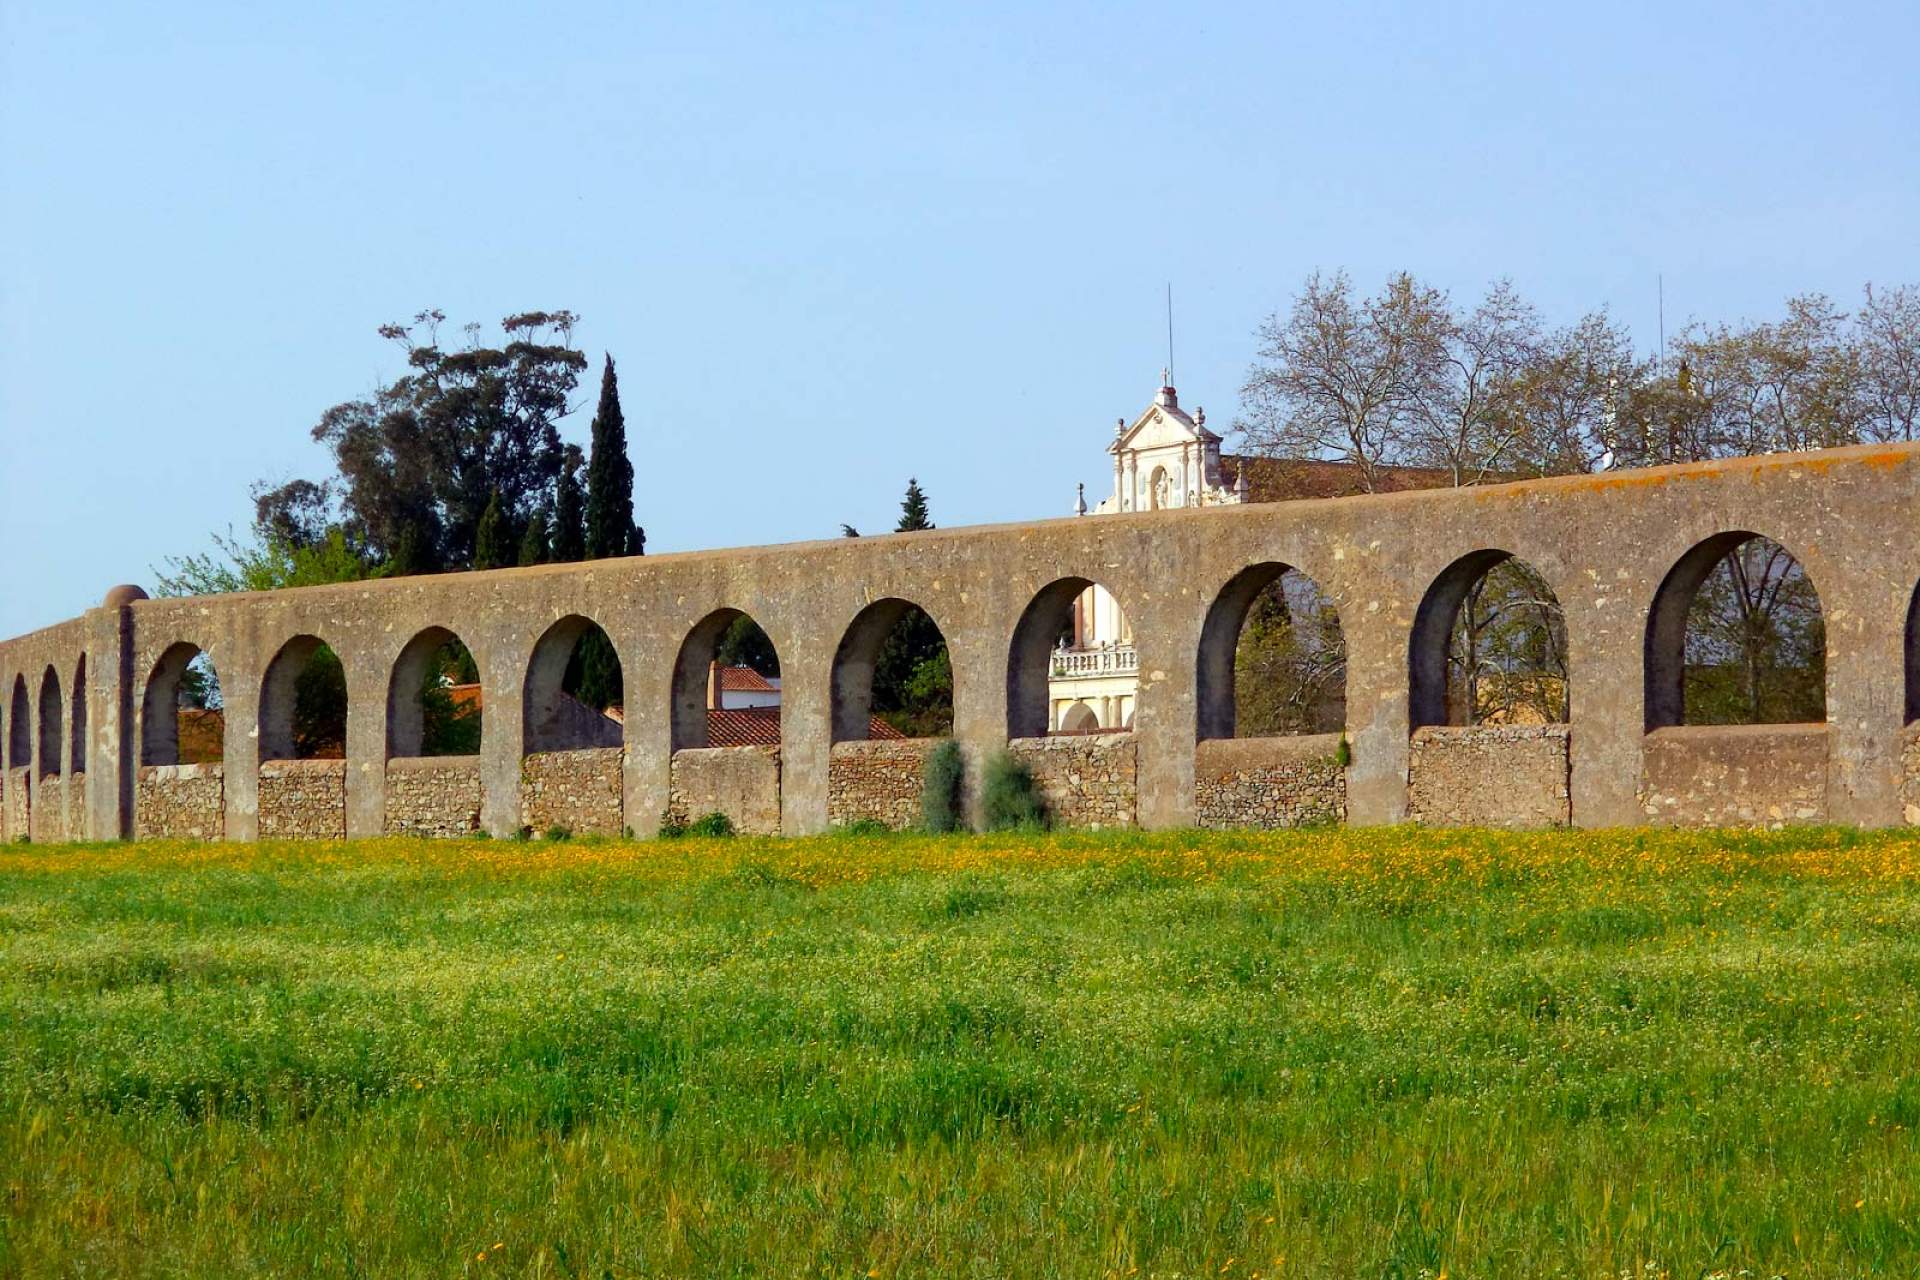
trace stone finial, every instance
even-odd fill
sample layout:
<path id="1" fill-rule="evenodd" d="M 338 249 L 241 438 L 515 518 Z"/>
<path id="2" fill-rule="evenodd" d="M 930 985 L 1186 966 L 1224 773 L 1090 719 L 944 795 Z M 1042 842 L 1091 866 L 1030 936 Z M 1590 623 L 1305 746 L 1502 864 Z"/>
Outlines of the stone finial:
<path id="1" fill-rule="evenodd" d="M 1084 483 L 1077 483 L 1077 496 L 1074 511 L 1075 517 L 1087 515 L 1088 507 L 1085 501 L 1084 490 Z"/>
<path id="2" fill-rule="evenodd" d="M 123 607 L 137 601 L 150 599 L 148 593 L 138 585 L 122 584 L 112 587 L 103 598 L 103 607 L 112 608 Z"/>

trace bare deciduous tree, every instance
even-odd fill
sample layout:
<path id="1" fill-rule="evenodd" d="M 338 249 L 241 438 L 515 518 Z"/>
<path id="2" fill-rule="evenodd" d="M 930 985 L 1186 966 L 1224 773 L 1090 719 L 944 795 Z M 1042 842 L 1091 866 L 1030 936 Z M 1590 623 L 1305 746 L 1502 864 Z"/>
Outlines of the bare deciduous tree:
<path id="1" fill-rule="evenodd" d="M 1242 389 L 1242 411 L 1235 424 L 1254 452 L 1273 456 L 1331 458 L 1353 464 L 1363 490 L 1374 491 L 1379 467 L 1405 459 L 1426 390 L 1432 382 L 1448 322 L 1446 295 L 1422 286 L 1405 273 L 1393 277 L 1378 296 L 1359 300 L 1343 271 L 1330 277 L 1311 275 L 1285 317 L 1276 313 L 1261 325 L 1259 358 Z"/>

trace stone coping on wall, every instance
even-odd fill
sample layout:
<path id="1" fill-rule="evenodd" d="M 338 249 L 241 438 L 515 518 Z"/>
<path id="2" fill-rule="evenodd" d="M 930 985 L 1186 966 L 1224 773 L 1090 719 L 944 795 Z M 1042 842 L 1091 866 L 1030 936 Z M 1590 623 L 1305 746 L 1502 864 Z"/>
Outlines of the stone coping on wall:
<path id="1" fill-rule="evenodd" d="M 1477 826 L 1521 829 L 1569 825 L 1571 821 L 1570 727 L 1565 724 L 1424 726 L 1412 733 L 1408 771 L 1409 816 L 1418 823 L 1437 826 Z"/>
<path id="2" fill-rule="evenodd" d="M 1665 825 L 1779 825 L 1826 821 L 1828 796 L 1828 726 L 1822 722 L 1789 724 L 1672 726 L 1654 730 L 1645 735 L 1640 800 L 1648 820 Z"/>
<path id="3" fill-rule="evenodd" d="M 337 758 L 303 758 L 299 759 L 273 759 L 260 761 L 259 776 L 263 778 L 336 775 L 344 775 L 346 771 L 346 760 Z"/>
<path id="4" fill-rule="evenodd" d="M 1346 769 L 1338 762 L 1342 733 L 1205 739 L 1195 745 L 1195 825 L 1212 828 L 1281 828 L 1346 820 Z"/>
<path id="5" fill-rule="evenodd" d="M 225 777 L 223 761 L 197 763 L 162 765 L 142 765 L 138 771 L 138 781 L 185 781 Z"/>
<path id="6" fill-rule="evenodd" d="M 1028 764 L 1044 797 L 1051 822 L 1062 827 L 1096 829 L 1136 826 L 1138 810 L 1138 756 L 1136 735 L 1131 732 L 1016 738 L 1008 742 L 1008 750 Z"/>
<path id="7" fill-rule="evenodd" d="M 834 743 L 830 750 L 828 797 L 830 825 L 842 826 L 861 821 L 878 821 L 897 831 L 916 826 L 921 820 L 926 759 L 932 751 L 951 739 L 939 738 L 847 740 Z"/>

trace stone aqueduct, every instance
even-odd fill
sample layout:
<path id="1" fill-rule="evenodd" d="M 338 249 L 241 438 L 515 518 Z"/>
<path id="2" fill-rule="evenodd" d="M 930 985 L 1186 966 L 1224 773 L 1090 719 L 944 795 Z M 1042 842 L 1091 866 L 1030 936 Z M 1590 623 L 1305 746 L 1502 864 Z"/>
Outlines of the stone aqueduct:
<path id="1" fill-rule="evenodd" d="M 924 743 L 863 743 L 873 655 L 903 600 L 926 609 L 947 638 L 954 672 L 954 733 L 973 765 L 1004 746 L 1027 755 L 1066 820 L 1143 825 L 1276 825 L 1305 817 L 1572 824 L 1825 820 L 1871 826 L 1920 822 L 1920 446 L 1868 447 L 1453 490 L 1098 517 L 215 597 L 157 600 L 121 588 L 84 616 L 0 644 L 0 741 L 5 747 L 5 834 L 45 840 L 172 834 L 229 838 L 568 827 L 650 832 L 669 808 L 729 808 L 746 827 L 812 833 L 851 816 L 910 817 Z M 1818 590 L 1826 622 L 1826 723 L 1735 728 L 1679 726 L 1682 641 L 1687 600 L 1730 537 L 1761 533 L 1794 553 Z M 1471 572 L 1504 553 L 1525 559 L 1550 583 L 1566 614 L 1570 715 L 1565 727 L 1436 728 L 1447 628 Z M 1249 601 L 1281 565 L 1309 574 L 1336 603 L 1348 647 L 1346 739 L 1233 738 L 1233 644 Z M 1132 732 L 1091 738 L 1044 738 L 1046 665 L 1061 609 L 1094 580 L 1115 593 L 1133 623 L 1142 683 Z M 705 665 L 712 641 L 737 610 L 751 614 L 777 646 L 784 676 L 780 747 L 704 748 Z M 609 635 L 625 670 L 625 747 L 548 751 L 539 727 L 573 637 L 590 619 Z M 466 642 L 480 671 L 486 716 L 479 755 L 420 760 L 417 688 L 425 656 L 451 633 Z M 289 761 L 290 669 L 319 642 L 338 653 L 350 695 L 344 761 Z M 174 682 L 195 648 L 214 661 L 226 700 L 224 760 L 215 766 L 171 763 Z"/>

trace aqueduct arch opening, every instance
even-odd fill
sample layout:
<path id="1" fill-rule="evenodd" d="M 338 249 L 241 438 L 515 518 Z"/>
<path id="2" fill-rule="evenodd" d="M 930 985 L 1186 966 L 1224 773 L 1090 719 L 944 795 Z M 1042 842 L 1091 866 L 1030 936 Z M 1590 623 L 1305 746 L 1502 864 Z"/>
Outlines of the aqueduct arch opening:
<path id="1" fill-rule="evenodd" d="M 36 765 L 36 775 L 42 778 L 58 777 L 63 773 L 62 754 L 64 743 L 64 708 L 61 687 L 57 670 L 49 664 L 42 677 L 39 701 L 38 755 Z"/>
<path id="2" fill-rule="evenodd" d="M 709 614 L 690 629 L 677 654 L 673 676 L 671 706 L 671 746 L 676 751 L 726 745 L 778 745 L 783 717 L 779 713 L 779 655 L 769 636 L 748 613 L 727 606 Z M 745 674 L 752 673 L 767 689 L 739 689 L 729 698 L 729 684 L 755 682 Z M 715 742 L 715 725 L 727 731 L 727 741 Z"/>
<path id="3" fill-rule="evenodd" d="M 222 703 L 217 674 L 210 657 L 197 645 L 183 641 L 168 646 L 149 673 L 141 697 L 140 734 L 140 763 L 144 766 L 168 766 L 191 762 L 182 759 L 181 724 L 184 713 L 199 712 L 208 722 L 196 737 L 194 755 L 219 760 L 223 754 L 223 744 L 212 741 L 223 736 L 217 716 Z"/>
<path id="4" fill-rule="evenodd" d="M 860 741 L 874 736 L 875 719 L 904 737 L 939 737 L 951 733 L 953 720 L 953 674 L 945 636 L 930 614 L 909 600 L 891 597 L 870 603 L 852 620 L 837 647 L 831 677 L 833 742 Z"/>
<path id="5" fill-rule="evenodd" d="M 1569 718 L 1566 626 L 1562 607 L 1544 577 L 1530 565 L 1501 549 L 1482 549 L 1455 560 L 1430 585 L 1416 613 L 1409 645 L 1409 728 L 1490 724 L 1562 724 Z"/>
<path id="6" fill-rule="evenodd" d="M 24 675 L 17 675 L 12 690 L 8 741 L 7 764 L 10 769 L 29 768 L 32 762 L 31 707 Z"/>
<path id="7" fill-rule="evenodd" d="M 526 754 L 622 746 L 624 735 L 621 715 L 624 702 L 624 667 L 611 639 L 599 623 L 577 613 L 558 620 L 536 641 L 521 690 Z"/>
<path id="8" fill-rule="evenodd" d="M 1314 580 L 1288 564 L 1267 562 L 1246 568 L 1227 583 L 1210 606 L 1203 627 L 1198 656 L 1196 690 L 1197 735 L 1201 740 L 1334 733 L 1344 730 L 1346 654 L 1344 634 L 1335 603 Z"/>
<path id="9" fill-rule="evenodd" d="M 1905 628 L 1905 722 L 1910 726 L 1920 725 L 1920 586 L 1916 586 L 1909 607 Z"/>
<path id="10" fill-rule="evenodd" d="M 269 664 L 263 682 L 260 709 L 260 757 L 263 761 L 305 759 L 344 759 L 348 710 L 347 684 L 341 662 L 331 647 L 315 635 L 306 634 L 287 640 Z"/>
<path id="11" fill-rule="evenodd" d="M 76 774 L 85 774 L 87 766 L 88 711 L 87 707 L 88 685 L 87 657 L 83 653 L 77 660 L 70 703 L 69 732 L 70 736 L 69 753 L 72 771 Z"/>
<path id="12" fill-rule="evenodd" d="M 1063 701 L 1062 714 L 1079 698 L 1069 690 L 1060 693 L 1053 688 L 1054 676 L 1070 678 L 1086 667 L 1092 675 L 1104 674 L 1104 664 L 1131 660 L 1133 649 L 1123 606 L 1112 592 L 1094 580 L 1078 576 L 1058 579 L 1040 588 L 1023 611 L 1009 644 L 1007 670 L 1007 731 L 1009 738 L 1035 738 L 1062 731 L 1065 726 L 1055 716 L 1054 701 Z M 1104 597 L 1115 616 L 1103 622 L 1112 635 L 1103 637 L 1098 648 L 1082 650 L 1078 642 L 1087 630 L 1102 624 L 1086 616 L 1088 608 L 1100 609 Z M 1123 713 L 1117 710 L 1103 717 L 1096 715 L 1099 728 L 1111 731 L 1131 729 L 1138 707 L 1130 707 Z"/>
<path id="13" fill-rule="evenodd" d="M 388 691 L 387 748 L 389 759 L 479 755 L 483 739 L 484 711 L 480 694 L 483 684 L 475 658 L 462 640 L 451 630 L 437 625 L 422 629 L 407 643 L 394 663 Z"/>
<path id="14" fill-rule="evenodd" d="M 1648 731 L 1683 725 L 1817 724 L 1825 721 L 1825 628 L 1819 593 L 1796 556 L 1775 540 L 1745 530 L 1721 533 L 1696 544 L 1675 563 L 1657 591 L 1646 621 L 1644 657 L 1645 727 Z"/>

